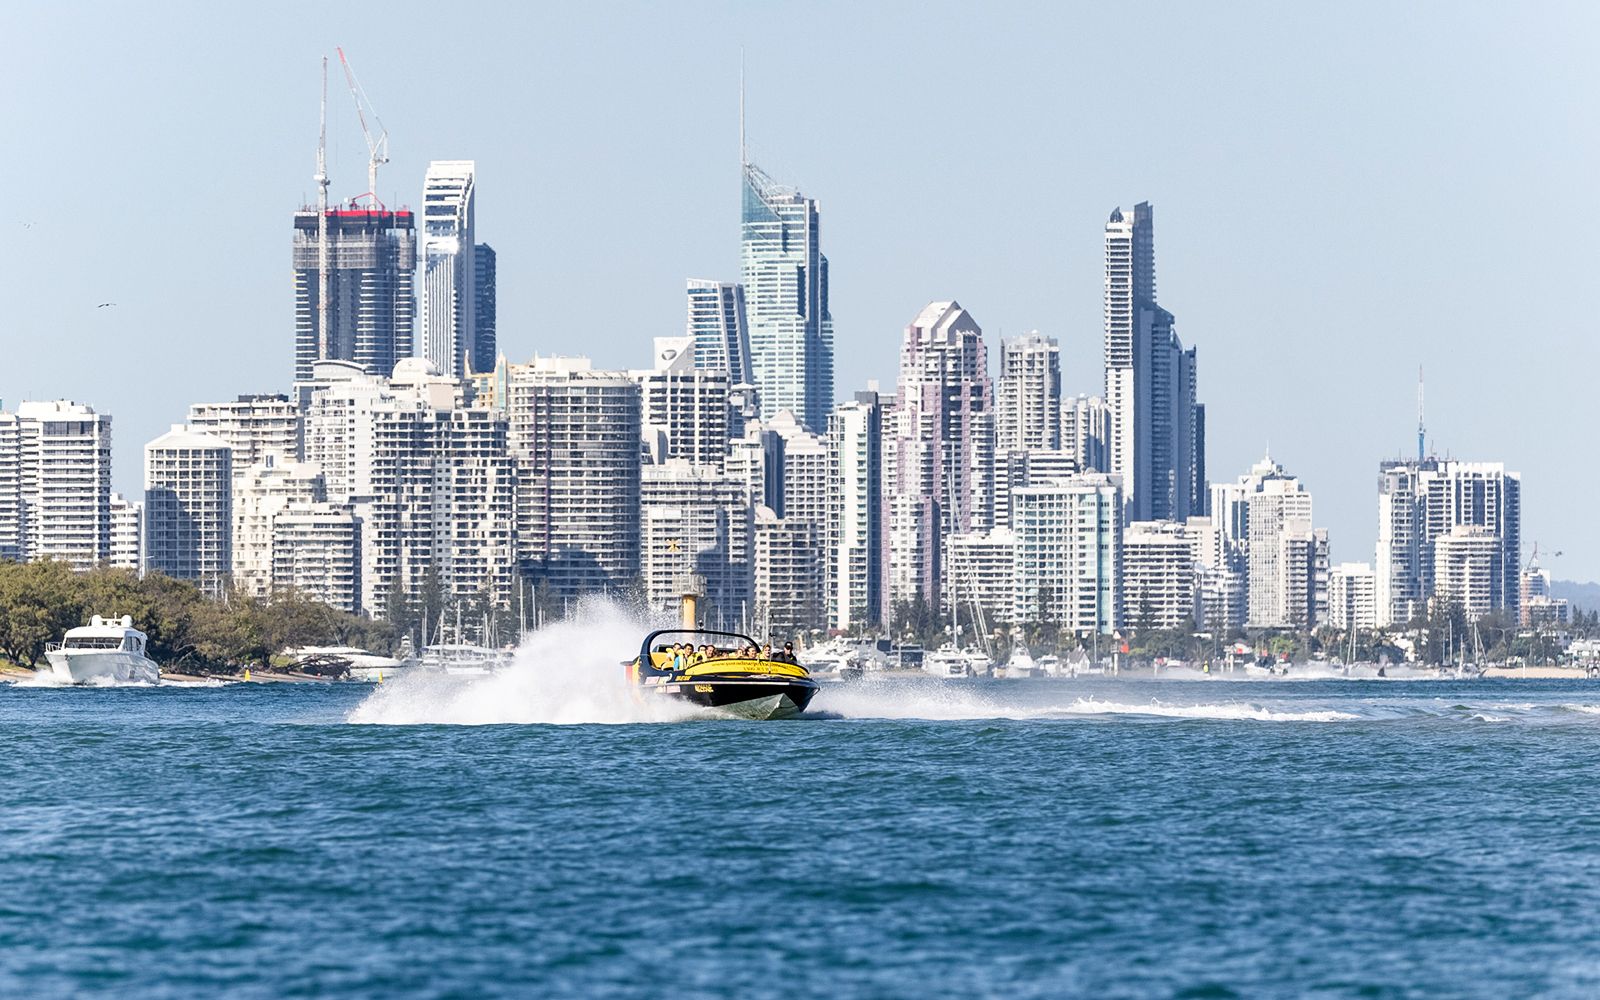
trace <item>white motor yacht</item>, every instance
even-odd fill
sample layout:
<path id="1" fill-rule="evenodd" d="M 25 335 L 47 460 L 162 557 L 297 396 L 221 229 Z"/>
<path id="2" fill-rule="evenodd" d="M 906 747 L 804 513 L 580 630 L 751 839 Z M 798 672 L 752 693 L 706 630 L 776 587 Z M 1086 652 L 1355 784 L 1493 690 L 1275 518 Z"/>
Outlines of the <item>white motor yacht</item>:
<path id="1" fill-rule="evenodd" d="M 92 616 L 90 625 L 68 629 L 61 642 L 46 646 L 46 656 L 54 677 L 63 682 L 76 684 L 92 682 L 155 683 L 159 680 L 159 666 L 146 655 L 147 635 L 133 627 L 131 615 L 115 619 Z"/>

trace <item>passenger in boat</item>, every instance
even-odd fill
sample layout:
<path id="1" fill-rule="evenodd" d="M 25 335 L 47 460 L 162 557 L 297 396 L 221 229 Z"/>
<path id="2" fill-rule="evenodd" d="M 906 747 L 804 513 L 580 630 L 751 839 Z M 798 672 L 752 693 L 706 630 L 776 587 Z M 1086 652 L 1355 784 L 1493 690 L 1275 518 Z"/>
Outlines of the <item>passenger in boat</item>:
<path id="1" fill-rule="evenodd" d="M 773 660 L 773 652 L 770 643 L 763 646 L 761 652 L 761 659 L 768 661 Z"/>
<path id="2" fill-rule="evenodd" d="M 778 654 L 777 659 L 785 663 L 797 665 L 798 661 L 795 654 L 792 642 L 786 642 L 782 652 Z"/>

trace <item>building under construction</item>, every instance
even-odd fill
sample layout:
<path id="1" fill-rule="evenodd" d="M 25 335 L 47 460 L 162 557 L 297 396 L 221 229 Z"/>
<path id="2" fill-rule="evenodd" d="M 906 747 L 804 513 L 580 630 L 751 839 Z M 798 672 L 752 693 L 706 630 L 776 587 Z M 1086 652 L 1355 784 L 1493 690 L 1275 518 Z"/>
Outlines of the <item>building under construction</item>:
<path id="1" fill-rule="evenodd" d="M 325 359 L 351 360 L 375 375 L 389 376 L 398 360 L 412 355 L 415 308 L 414 274 L 417 255 L 414 213 L 361 205 L 327 209 L 328 293 L 325 342 L 322 330 L 318 209 L 310 206 L 295 213 L 293 260 L 296 301 L 295 380 L 310 379 L 314 362 Z"/>

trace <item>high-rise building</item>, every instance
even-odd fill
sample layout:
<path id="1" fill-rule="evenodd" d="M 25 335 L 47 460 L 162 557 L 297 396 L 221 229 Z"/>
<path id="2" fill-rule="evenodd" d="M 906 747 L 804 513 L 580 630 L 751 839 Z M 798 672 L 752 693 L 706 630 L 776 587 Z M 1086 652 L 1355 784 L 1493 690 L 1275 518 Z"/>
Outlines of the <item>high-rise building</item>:
<path id="1" fill-rule="evenodd" d="M 1196 589 L 1197 578 L 1193 543 L 1189 537 L 1187 523 L 1155 521 L 1131 523 L 1124 529 L 1122 547 L 1122 603 L 1124 619 L 1128 626 L 1139 631 L 1185 629 L 1194 627 L 1197 612 Z"/>
<path id="2" fill-rule="evenodd" d="M 411 211 L 353 204 L 326 212 L 327 272 L 323 274 L 318 212 L 313 206 L 294 214 L 293 270 L 296 299 L 295 380 L 308 380 L 317 361 L 327 359 L 351 361 L 370 374 L 388 376 L 400 360 L 412 355 L 415 300 L 413 273 L 416 265 L 415 221 Z"/>
<path id="3" fill-rule="evenodd" d="M 699 608 L 704 627 L 736 631 L 751 613 L 753 600 L 752 549 L 752 508 L 745 484 L 712 466 L 696 465 L 679 458 L 641 468 L 641 569 L 647 602 L 658 611 L 676 610 L 688 576 L 701 576 L 705 588 Z"/>
<path id="4" fill-rule="evenodd" d="M 1233 541 L 1214 518 L 1191 517 L 1185 524 L 1185 533 L 1191 545 L 1191 558 L 1196 568 L 1197 608 L 1198 625 L 1219 637 L 1243 628 L 1247 619 L 1247 573 L 1244 549 Z"/>
<path id="5" fill-rule="evenodd" d="M 1329 571 L 1328 624 L 1335 629 L 1371 631 L 1377 627 L 1376 575 L 1371 565 L 1363 563 L 1340 563 Z"/>
<path id="6" fill-rule="evenodd" d="M 1120 608 L 1123 500 L 1117 478 L 1104 474 L 1086 474 L 1017 489 L 1012 494 L 1012 527 L 1017 539 L 1015 570 L 1016 591 L 1012 621 L 1018 623 L 1051 623 L 1074 634 L 1111 634 L 1123 622 Z"/>
<path id="7" fill-rule="evenodd" d="M 271 591 L 280 593 L 289 591 L 349 613 L 362 613 L 360 521 L 350 506 L 338 504 L 296 502 L 284 507 L 273 520 Z"/>
<path id="8" fill-rule="evenodd" d="M 1315 534 L 1312 524 L 1312 496 L 1299 480 L 1282 474 L 1261 479 L 1260 488 L 1247 496 L 1248 627 L 1309 629 L 1318 624 L 1312 605 L 1315 592 Z"/>
<path id="9" fill-rule="evenodd" d="M 1010 522 L 1010 508 L 1009 495 L 1011 490 L 1036 483 L 1075 475 L 1086 470 L 1080 465 L 1078 456 L 1074 451 L 1052 450 L 1012 451 L 996 455 L 994 478 L 996 485 L 994 500 L 994 521 L 997 526 L 1008 526 Z"/>
<path id="10" fill-rule="evenodd" d="M 949 583 L 945 591 L 943 609 L 960 631 L 959 639 L 964 643 L 978 637 L 983 641 L 997 628 L 1011 623 L 1016 601 L 1016 559 L 1018 540 L 1014 532 L 1004 527 L 985 532 L 950 535 L 946 540 L 945 562 Z"/>
<path id="11" fill-rule="evenodd" d="M 828 305 L 828 262 L 820 248 L 820 220 L 817 203 L 792 188 L 780 186 L 747 158 L 742 167 L 741 272 L 745 294 L 750 360 L 750 378 L 758 393 L 761 419 L 768 419 L 787 409 L 811 430 L 823 431 L 833 404 L 833 327 Z"/>
<path id="12" fill-rule="evenodd" d="M 279 466 L 299 460 L 301 445 L 301 414 L 298 406 L 285 395 L 240 395 L 232 402 L 191 404 L 187 425 L 194 431 L 220 438 L 233 448 L 233 466 L 236 483 L 246 471 L 259 464 L 271 462 Z"/>
<path id="13" fill-rule="evenodd" d="M 108 562 L 113 568 L 140 571 L 143 565 L 143 501 L 129 501 L 119 493 L 113 493 L 111 499 L 111 544 Z"/>
<path id="14" fill-rule="evenodd" d="M 1036 331 L 1024 336 L 1001 340 L 1001 370 L 996 386 L 996 455 L 1001 456 L 1013 451 L 1041 450 L 1052 451 L 1061 448 L 1062 399 L 1059 346 L 1054 339 L 1042 337 Z"/>
<path id="15" fill-rule="evenodd" d="M 727 373 L 720 369 L 695 367 L 692 342 L 686 337 L 655 338 L 655 368 L 630 373 L 641 389 L 642 429 L 649 461 L 658 463 L 675 457 L 709 467 L 722 467 L 730 437 L 731 389 Z"/>
<path id="16" fill-rule="evenodd" d="M 1518 595 L 1514 577 L 1520 564 L 1520 476 L 1498 463 L 1475 463 L 1431 458 L 1385 462 L 1380 465 L 1378 541 L 1375 564 L 1379 626 L 1404 625 L 1425 610 L 1427 601 L 1436 594 L 1436 541 L 1457 526 L 1483 527 L 1498 537 L 1502 552 L 1498 559 L 1508 582 L 1496 590 L 1494 608 L 1518 613 Z"/>
<path id="17" fill-rule="evenodd" d="M 423 355 L 444 374 L 459 378 L 482 369 L 474 355 L 477 328 L 475 316 L 477 302 L 475 251 L 475 161 L 466 160 L 431 161 L 425 175 L 422 214 L 422 311 Z"/>
<path id="18" fill-rule="evenodd" d="M 351 506 L 360 523 L 360 605 L 370 614 L 384 615 L 396 597 L 415 603 L 434 592 L 452 603 L 484 596 L 499 606 L 507 606 L 514 583 L 516 479 L 509 452 L 507 416 L 497 410 L 465 406 L 461 382 L 441 374 L 424 359 L 412 358 L 397 366 L 392 380 L 361 375 L 317 389 L 306 413 L 306 459 L 322 468 L 330 502 Z"/>
<path id="19" fill-rule="evenodd" d="M 14 414 L 0 413 L 0 558 L 28 561 L 52 559 L 68 562 L 76 569 L 87 569 L 111 557 L 111 417 L 85 405 L 64 401 L 22 402 Z"/>
<path id="20" fill-rule="evenodd" d="M 753 540 L 754 607 L 752 620 L 757 638 L 782 642 L 807 629 L 820 628 L 824 623 L 824 610 L 820 601 L 823 585 L 822 567 L 816 557 L 819 545 L 816 527 L 813 523 L 780 518 L 770 507 L 757 506 L 754 513 Z"/>
<path id="21" fill-rule="evenodd" d="M 1508 598 L 1509 587 L 1504 545 L 1499 535 L 1491 528 L 1470 524 L 1456 524 L 1434 540 L 1434 576 L 1433 595 L 1436 600 L 1452 603 L 1462 611 L 1468 621 L 1474 621 L 1495 610 L 1514 606 Z"/>
<path id="22" fill-rule="evenodd" d="M 886 559 L 882 494 L 883 408 L 876 390 L 857 392 L 853 400 L 836 405 L 828 434 L 828 457 L 826 585 L 829 627 L 842 631 L 885 628 L 884 575 Z"/>
<path id="23" fill-rule="evenodd" d="M 479 243 L 474 246 L 474 329 L 473 342 L 469 355 L 471 374 L 484 374 L 493 371 L 498 355 L 497 326 L 497 296 L 496 285 L 497 255 L 489 244 Z"/>
<path id="24" fill-rule="evenodd" d="M 1079 466 L 1083 471 L 1109 472 L 1109 430 L 1110 412 L 1104 400 L 1097 396 L 1080 395 L 1063 400 L 1060 425 L 1061 448 L 1075 455 Z"/>
<path id="25" fill-rule="evenodd" d="M 233 488 L 232 563 L 233 584 L 248 595 L 260 598 L 269 597 L 274 587 L 275 561 L 274 546 L 276 518 L 291 505 L 318 503 L 326 499 L 325 481 L 320 467 L 298 462 L 280 462 L 270 454 L 262 461 L 241 470 L 235 469 Z M 239 450 L 235 448 L 233 461 L 239 461 Z"/>
<path id="26" fill-rule="evenodd" d="M 885 487 L 889 540 L 889 590 L 893 602 L 909 602 L 920 596 L 931 608 L 940 606 L 942 583 L 940 560 L 947 535 L 986 531 L 994 524 L 994 412 L 981 328 L 957 302 L 930 302 L 906 329 L 902 345 L 897 393 L 885 433 Z"/>
<path id="27" fill-rule="evenodd" d="M 1105 397 L 1109 412 L 1109 470 L 1123 478 L 1129 520 L 1186 519 L 1194 510 L 1195 499 L 1203 492 L 1196 482 L 1197 466 L 1204 466 L 1195 449 L 1204 447 L 1203 431 L 1196 433 L 1196 351 L 1185 349 L 1173 330 L 1174 316 L 1157 304 L 1154 258 L 1153 208 L 1142 202 L 1129 213 L 1114 209 L 1105 228 Z"/>
<path id="28" fill-rule="evenodd" d="M 743 285 L 700 279 L 690 279 L 687 283 L 687 335 L 693 343 L 693 366 L 701 369 L 726 372 L 731 385 L 752 384 L 749 338 Z"/>
<path id="29" fill-rule="evenodd" d="M 536 358 L 530 365 L 509 365 L 506 402 L 518 479 L 517 519 L 518 561 L 526 578 L 547 584 L 556 595 L 567 596 L 618 589 L 633 583 L 639 571 L 640 387 L 624 372 L 594 371 L 587 358 Z"/>
<path id="30" fill-rule="evenodd" d="M 145 570 L 196 583 L 202 591 L 215 598 L 226 592 L 232 565 L 232 448 L 221 438 L 195 432 L 183 425 L 174 425 L 170 431 L 145 445 Z"/>

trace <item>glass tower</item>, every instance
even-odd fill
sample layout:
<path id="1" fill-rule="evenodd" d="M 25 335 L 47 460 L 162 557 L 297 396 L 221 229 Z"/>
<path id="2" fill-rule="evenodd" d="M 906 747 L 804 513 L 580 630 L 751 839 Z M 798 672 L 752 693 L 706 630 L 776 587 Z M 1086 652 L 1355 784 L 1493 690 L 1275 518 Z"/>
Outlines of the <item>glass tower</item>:
<path id="1" fill-rule="evenodd" d="M 833 400 L 833 330 L 828 305 L 828 262 L 820 250 L 818 204 L 796 190 L 778 185 L 756 165 L 745 161 L 742 171 L 741 268 L 745 292 L 752 380 L 758 392 L 761 419 L 767 420 L 781 411 L 788 411 L 814 432 L 825 431 Z"/>

